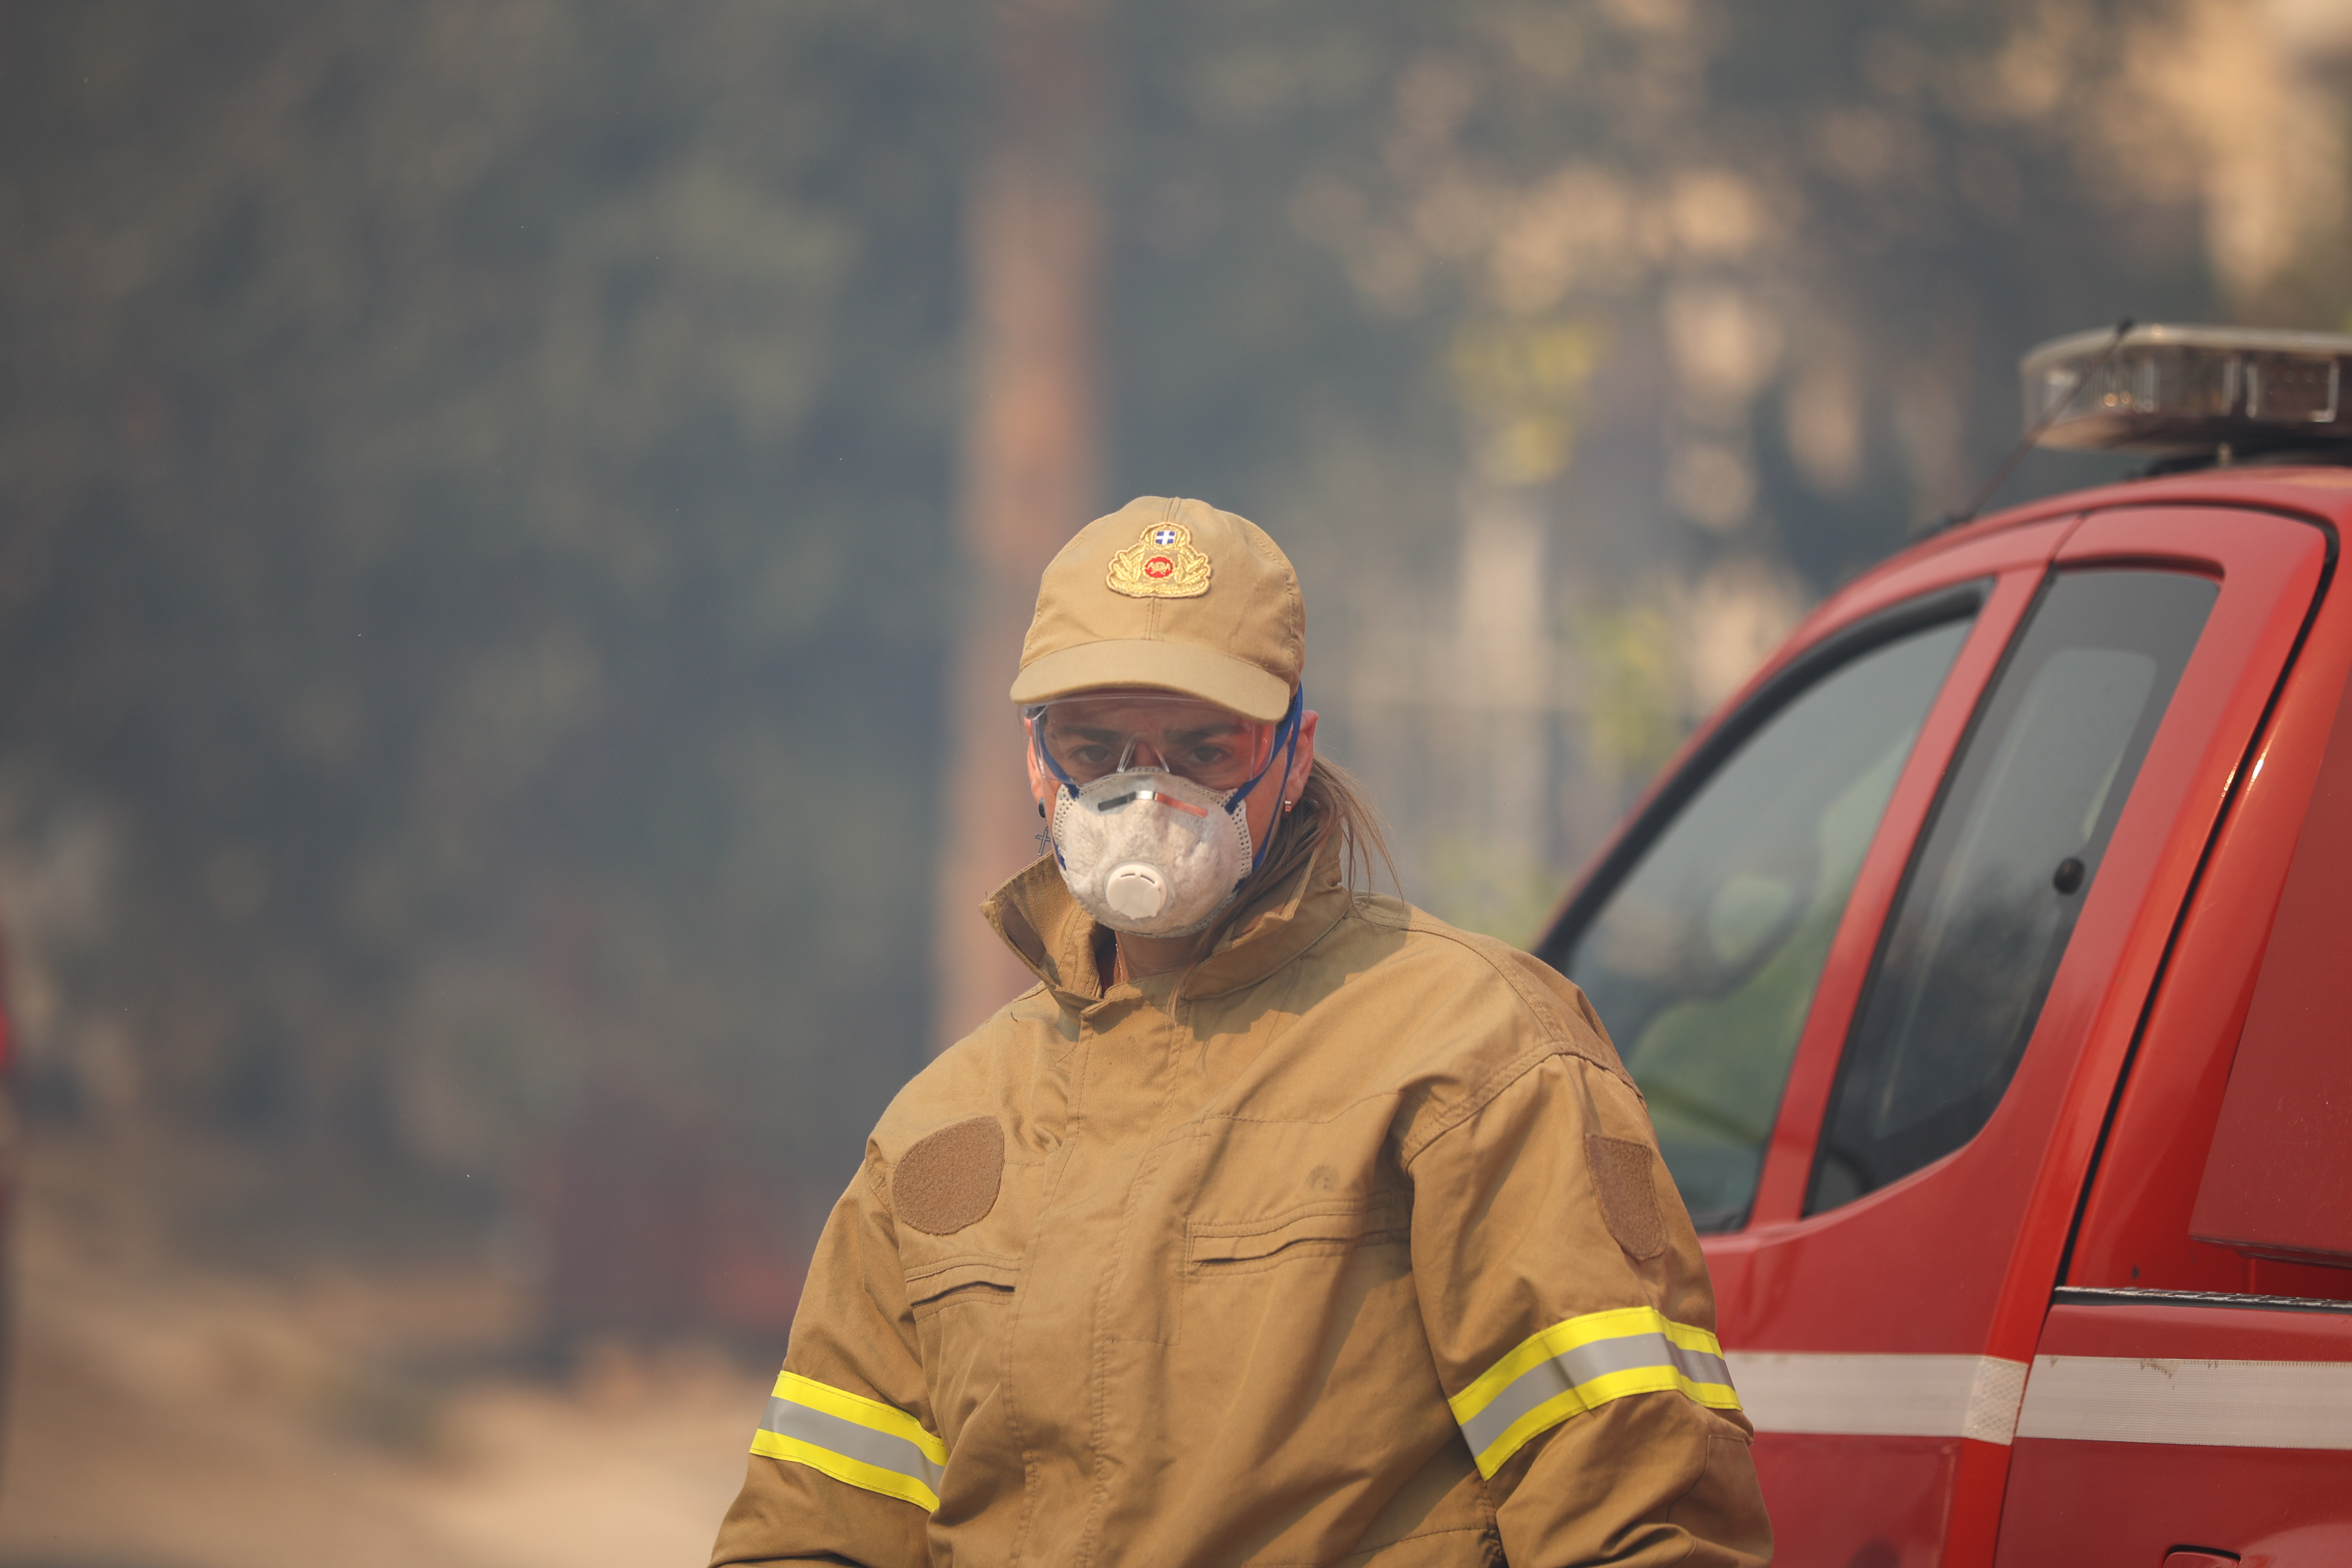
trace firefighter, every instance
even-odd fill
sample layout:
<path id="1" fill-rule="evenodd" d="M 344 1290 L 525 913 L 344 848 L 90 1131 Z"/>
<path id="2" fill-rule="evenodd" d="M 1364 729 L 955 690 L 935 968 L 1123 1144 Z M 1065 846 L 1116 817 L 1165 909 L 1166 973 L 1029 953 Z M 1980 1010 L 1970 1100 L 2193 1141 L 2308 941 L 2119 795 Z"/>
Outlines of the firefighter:
<path id="1" fill-rule="evenodd" d="M 1360 889 L 1379 832 L 1351 782 L 1314 755 L 1316 715 L 1303 707 L 1304 610 L 1290 562 L 1255 525 L 1198 501 L 1144 498 L 1087 527 L 1047 566 L 1012 693 L 1030 732 L 1030 778 L 1053 847 L 986 901 L 982 912 L 1038 982 L 920 1073 L 892 1102 L 823 1233 L 742 1490 L 721 1526 L 713 1563 L 1404 1564 L 1762 1564 L 1770 1541 L 1740 1408 L 1716 1339 L 1708 1272 L 1636 1092 L 1582 994 L 1537 960 Z"/>

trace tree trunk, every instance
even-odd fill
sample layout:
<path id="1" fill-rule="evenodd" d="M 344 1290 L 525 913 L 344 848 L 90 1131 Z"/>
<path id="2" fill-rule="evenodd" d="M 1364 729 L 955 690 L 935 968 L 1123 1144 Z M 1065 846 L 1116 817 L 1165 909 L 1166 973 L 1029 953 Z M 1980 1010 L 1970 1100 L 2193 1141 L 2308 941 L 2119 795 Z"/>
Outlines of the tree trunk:
<path id="1" fill-rule="evenodd" d="M 967 211 L 971 362 L 961 507 L 967 565 L 960 635 L 947 688 L 955 754 L 937 910 L 934 1049 L 954 1043 L 1031 982 L 977 911 L 982 900 L 1037 854 L 1040 823 L 1026 789 L 1021 726 L 1007 696 L 1042 570 L 1055 550 L 1094 515 L 1099 505 L 1097 331 L 1102 225 L 1096 186 L 1106 123 L 1095 0 L 996 0 L 992 56 L 994 100 L 991 138 L 975 163 Z"/>

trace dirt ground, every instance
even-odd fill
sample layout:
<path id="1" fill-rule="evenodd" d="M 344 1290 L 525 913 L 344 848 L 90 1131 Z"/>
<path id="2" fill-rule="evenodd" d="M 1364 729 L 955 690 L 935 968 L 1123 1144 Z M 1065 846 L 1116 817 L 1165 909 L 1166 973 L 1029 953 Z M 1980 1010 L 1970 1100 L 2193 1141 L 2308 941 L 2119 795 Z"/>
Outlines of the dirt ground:
<path id="1" fill-rule="evenodd" d="M 700 1563 L 735 1485 L 769 1374 L 717 1349 L 593 1347 L 561 1375 L 532 1373 L 513 1350 L 527 1338 L 528 1302 L 488 1265 L 349 1262 L 269 1266 L 206 1262 L 173 1232 L 161 1161 L 125 1147 L 52 1139 L 26 1145 L 15 1222 L 15 1319 L 0 1491 L 0 1568 L 590 1568 Z"/>

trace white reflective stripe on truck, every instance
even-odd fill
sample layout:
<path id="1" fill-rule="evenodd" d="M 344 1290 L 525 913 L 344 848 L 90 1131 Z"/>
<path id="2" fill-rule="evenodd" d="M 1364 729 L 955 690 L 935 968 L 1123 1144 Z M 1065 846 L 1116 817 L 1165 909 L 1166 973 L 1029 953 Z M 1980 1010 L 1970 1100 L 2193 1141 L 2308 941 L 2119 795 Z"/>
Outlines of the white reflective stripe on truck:
<path id="1" fill-rule="evenodd" d="M 2028 1365 L 1999 1358 L 1956 1355 L 1843 1354 L 1731 1351 L 1726 1354 L 1746 1413 L 1760 1433 L 1962 1437 L 2006 1445 L 2013 1436 L 2200 1446 L 2352 1450 L 2352 1363 L 2042 1356 Z"/>
<path id="2" fill-rule="evenodd" d="M 2022 1363 L 1993 1357 L 1922 1354 L 1858 1354 L 1732 1351 L 1725 1353 L 1745 1412 L 1759 1432 L 1964 1437 L 2006 1446 L 2015 1427 L 2027 1370 Z"/>
<path id="3" fill-rule="evenodd" d="M 2040 1356 L 2032 1363 L 2018 1436 L 2095 1441 L 2312 1449 L 2352 1450 L 2352 1363 Z"/>

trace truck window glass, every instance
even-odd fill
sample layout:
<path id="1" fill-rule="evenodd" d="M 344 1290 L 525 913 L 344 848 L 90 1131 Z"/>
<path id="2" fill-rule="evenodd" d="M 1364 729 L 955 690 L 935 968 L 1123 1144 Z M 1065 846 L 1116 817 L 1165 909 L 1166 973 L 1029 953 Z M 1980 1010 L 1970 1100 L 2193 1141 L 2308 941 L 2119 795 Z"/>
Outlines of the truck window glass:
<path id="1" fill-rule="evenodd" d="M 1567 970 L 1587 992 L 1647 1100 L 1664 1158 L 1700 1230 L 1724 1230 L 1741 1224 L 1754 1193 L 1767 1137 L 1826 954 L 1865 852 L 1916 732 L 1969 628 L 1965 619 L 1936 626 L 1870 649 L 1834 669 L 1776 713 L 1701 786 L 1601 907 L 1573 949 Z"/>
<path id="2" fill-rule="evenodd" d="M 2062 574 L 2048 587 L 1990 691 L 1893 912 L 1849 1042 L 1817 1163 L 1806 1212 L 1833 1208 L 1959 1149 L 1989 1119 L 2019 1063 L 2128 792 L 2218 591 L 2210 579 L 2151 570 Z"/>

